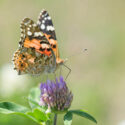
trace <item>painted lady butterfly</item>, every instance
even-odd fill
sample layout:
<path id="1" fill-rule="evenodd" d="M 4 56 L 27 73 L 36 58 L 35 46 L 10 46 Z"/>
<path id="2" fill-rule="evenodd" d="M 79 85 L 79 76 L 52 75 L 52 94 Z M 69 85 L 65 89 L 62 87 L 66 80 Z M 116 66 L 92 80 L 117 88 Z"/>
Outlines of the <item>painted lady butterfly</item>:
<path id="1" fill-rule="evenodd" d="M 13 60 L 15 67 L 14 69 L 17 70 L 18 74 L 27 74 L 38 75 L 42 73 L 51 73 L 55 72 L 59 65 L 63 64 L 64 62 L 64 60 L 60 59 L 59 54 L 58 46 L 55 32 L 51 18 L 46 10 L 43 10 L 40 14 L 39 18 L 37 23 L 34 23 L 34 21 L 28 18 L 25 18 L 21 23 L 21 38 L 19 43 L 19 47 L 17 51 L 14 54 Z"/>

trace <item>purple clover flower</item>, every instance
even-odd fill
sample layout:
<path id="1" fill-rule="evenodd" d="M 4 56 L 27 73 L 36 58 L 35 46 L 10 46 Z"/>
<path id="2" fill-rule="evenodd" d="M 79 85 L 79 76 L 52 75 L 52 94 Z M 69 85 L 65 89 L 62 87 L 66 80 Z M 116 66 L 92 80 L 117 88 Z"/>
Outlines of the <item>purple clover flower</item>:
<path id="1" fill-rule="evenodd" d="M 59 81 L 56 77 L 56 82 L 48 80 L 47 81 L 46 83 L 41 83 L 40 88 L 41 92 L 40 103 L 38 103 L 42 106 L 49 106 L 47 107 L 53 111 L 66 111 L 70 106 L 73 99 L 73 94 L 69 90 L 67 86 L 65 81 L 64 80 L 62 76 L 60 76 Z"/>

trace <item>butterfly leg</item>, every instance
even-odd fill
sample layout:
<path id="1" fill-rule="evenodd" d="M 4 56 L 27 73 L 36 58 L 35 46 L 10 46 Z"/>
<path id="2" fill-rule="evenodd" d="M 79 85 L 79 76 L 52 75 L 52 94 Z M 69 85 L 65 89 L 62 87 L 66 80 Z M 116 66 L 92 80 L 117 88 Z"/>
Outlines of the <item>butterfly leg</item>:
<path id="1" fill-rule="evenodd" d="M 65 79 L 66 80 L 71 72 L 71 69 L 67 66 L 64 64 L 62 65 L 69 70 L 69 71 Z"/>

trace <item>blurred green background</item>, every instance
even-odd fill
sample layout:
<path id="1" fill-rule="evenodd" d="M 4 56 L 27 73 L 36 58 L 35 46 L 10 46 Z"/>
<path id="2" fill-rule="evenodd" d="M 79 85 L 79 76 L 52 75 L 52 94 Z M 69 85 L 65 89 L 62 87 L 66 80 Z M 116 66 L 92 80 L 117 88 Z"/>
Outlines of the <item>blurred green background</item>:
<path id="1" fill-rule="evenodd" d="M 0 0 L 0 101 L 12 101 L 19 104 L 28 105 L 26 98 L 25 98 L 29 92 L 30 88 L 37 86 L 41 81 L 45 79 L 45 75 L 38 77 L 33 77 L 26 75 L 18 76 L 16 71 L 13 70 L 13 66 L 11 60 L 14 52 L 18 46 L 18 42 L 20 38 L 20 21 L 25 17 L 31 18 L 36 22 L 41 9 L 45 8 L 50 14 L 53 20 L 56 31 L 61 57 L 65 59 L 71 55 L 79 52 L 84 49 L 88 49 L 88 51 L 69 58 L 67 65 L 73 70 L 67 80 L 67 82 L 74 95 L 74 99 L 71 108 L 81 109 L 85 109 L 97 119 L 99 125 L 125 125 L 125 54 L 125 0 L 19 0 Z M 29 120 L 20 116 L 12 115 L 0 115 L 0 125 L 35 125 L 37 124 Z M 73 125 L 95 125 L 91 121 L 75 116 L 74 115 Z M 60 115 L 58 121 L 58 125 L 63 125 L 63 115 Z M 64 75 L 65 76 L 67 72 L 63 67 Z"/>

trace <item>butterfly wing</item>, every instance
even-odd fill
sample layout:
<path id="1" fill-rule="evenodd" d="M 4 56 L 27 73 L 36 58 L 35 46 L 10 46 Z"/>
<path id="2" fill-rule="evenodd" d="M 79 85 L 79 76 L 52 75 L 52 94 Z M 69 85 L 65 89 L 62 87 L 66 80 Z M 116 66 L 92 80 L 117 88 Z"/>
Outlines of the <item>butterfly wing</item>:
<path id="1" fill-rule="evenodd" d="M 47 35 L 51 37 L 48 39 L 52 39 L 56 40 L 56 36 L 55 31 L 51 18 L 46 10 L 42 10 L 39 16 L 38 21 L 37 23 L 41 31 Z"/>
<path id="2" fill-rule="evenodd" d="M 63 60 L 60 59 L 59 54 L 58 46 L 56 36 L 55 30 L 52 22 L 51 18 L 46 10 L 45 10 L 41 11 L 41 12 L 39 16 L 37 24 L 42 32 L 44 33 L 50 44 L 54 52 L 56 57 L 56 61 L 57 63 L 61 63 Z"/>
<path id="3" fill-rule="evenodd" d="M 51 50 L 51 46 L 44 34 L 40 31 L 39 27 L 30 19 L 29 18 L 25 18 L 21 23 L 21 38 L 19 44 L 20 45 L 18 50 L 15 52 L 14 57 L 14 62 L 15 68 L 18 72 L 19 74 L 26 73 L 33 74 L 33 75 L 37 74 L 41 74 L 43 72 L 53 72 L 55 68 L 56 64 L 56 60 L 55 55 L 52 49 Z M 26 57 L 24 59 L 22 56 L 22 55 Z"/>
<path id="4" fill-rule="evenodd" d="M 30 48 L 34 49 L 38 52 L 42 54 L 45 54 L 49 56 L 51 55 L 50 47 L 51 49 L 51 47 L 48 41 L 45 36 L 40 30 L 38 26 L 30 19 L 29 18 L 25 18 L 21 23 L 21 38 L 19 43 L 20 47 Z"/>

